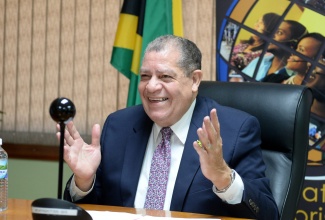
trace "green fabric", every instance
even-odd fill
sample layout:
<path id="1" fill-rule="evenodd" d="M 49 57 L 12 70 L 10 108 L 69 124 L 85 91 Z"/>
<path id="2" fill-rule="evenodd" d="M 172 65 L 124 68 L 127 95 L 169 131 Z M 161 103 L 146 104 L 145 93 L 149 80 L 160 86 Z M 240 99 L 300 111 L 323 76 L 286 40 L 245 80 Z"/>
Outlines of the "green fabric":
<path id="1" fill-rule="evenodd" d="M 121 14 L 133 13 L 134 16 L 130 16 L 123 24 L 120 18 L 119 26 L 120 30 L 124 30 L 124 33 L 127 34 L 128 38 L 124 38 L 134 41 L 133 48 L 128 48 L 118 47 L 114 44 L 111 60 L 111 64 L 120 72 L 130 79 L 130 82 L 128 94 L 127 107 L 142 103 L 137 89 L 140 78 L 139 75 L 139 68 L 142 61 L 143 54 L 147 44 L 159 36 L 167 34 L 173 34 L 173 21 L 172 12 L 173 0 L 149 0 L 145 1 L 125 0 L 122 9 Z M 125 22 L 132 21 L 133 17 L 138 15 L 138 19 L 136 33 L 126 33 L 131 29 L 121 27 L 124 25 L 129 26 Z M 133 65 L 132 62 L 140 62 L 136 66 L 135 70 L 131 70 Z M 115 37 L 122 37 L 122 31 Z M 130 10 L 131 7 L 137 7 L 136 10 Z M 136 35 L 143 40 L 136 40 Z M 140 11 L 143 7 L 145 8 L 144 13 Z M 138 48 L 142 51 L 133 52 Z M 134 57 L 137 53 L 140 57 Z M 127 7 L 129 10 L 126 10 Z"/>

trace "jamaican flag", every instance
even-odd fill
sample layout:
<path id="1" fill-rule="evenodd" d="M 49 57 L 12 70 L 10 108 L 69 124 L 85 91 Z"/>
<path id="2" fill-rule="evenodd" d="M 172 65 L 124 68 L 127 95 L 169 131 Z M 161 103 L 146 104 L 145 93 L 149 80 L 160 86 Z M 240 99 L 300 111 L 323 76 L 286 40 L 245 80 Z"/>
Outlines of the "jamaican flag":
<path id="1" fill-rule="evenodd" d="M 144 50 L 149 42 L 162 35 L 171 34 L 179 36 L 183 36 L 182 11 L 182 0 L 125 0 L 123 4 L 117 30 L 111 59 L 111 63 L 116 69 L 127 77 L 130 81 L 128 96 L 127 107 L 141 103 L 141 100 L 137 90 L 139 79 L 139 70 Z"/>

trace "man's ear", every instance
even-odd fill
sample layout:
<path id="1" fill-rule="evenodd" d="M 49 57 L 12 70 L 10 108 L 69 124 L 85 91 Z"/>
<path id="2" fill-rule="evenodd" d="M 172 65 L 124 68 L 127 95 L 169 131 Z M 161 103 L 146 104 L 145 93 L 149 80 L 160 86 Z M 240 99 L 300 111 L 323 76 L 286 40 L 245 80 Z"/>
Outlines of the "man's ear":
<path id="1" fill-rule="evenodd" d="M 192 90 L 193 92 L 197 92 L 201 81 L 202 81 L 203 74 L 201 70 L 195 70 L 194 72 L 193 70 L 192 77 L 193 82 L 192 86 Z"/>

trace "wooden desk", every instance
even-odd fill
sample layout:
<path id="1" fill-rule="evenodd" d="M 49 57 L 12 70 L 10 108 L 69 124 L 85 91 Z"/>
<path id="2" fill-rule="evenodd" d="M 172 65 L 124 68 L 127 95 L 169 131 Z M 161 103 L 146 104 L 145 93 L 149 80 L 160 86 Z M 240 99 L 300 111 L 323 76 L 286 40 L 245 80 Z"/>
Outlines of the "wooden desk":
<path id="1" fill-rule="evenodd" d="M 224 217 L 220 217 L 211 215 L 207 215 L 191 213 L 179 212 L 174 212 L 158 210 L 152 210 L 138 209 L 123 207 L 108 206 L 98 205 L 83 204 L 79 206 L 86 210 L 110 211 L 119 212 L 126 212 L 136 214 L 144 214 L 153 216 L 168 217 L 194 218 L 218 218 L 224 220 L 238 220 L 239 218 Z M 32 220 L 31 207 L 32 200 L 16 199 L 9 199 L 8 208 L 6 211 L 0 212 L 0 220 Z"/>

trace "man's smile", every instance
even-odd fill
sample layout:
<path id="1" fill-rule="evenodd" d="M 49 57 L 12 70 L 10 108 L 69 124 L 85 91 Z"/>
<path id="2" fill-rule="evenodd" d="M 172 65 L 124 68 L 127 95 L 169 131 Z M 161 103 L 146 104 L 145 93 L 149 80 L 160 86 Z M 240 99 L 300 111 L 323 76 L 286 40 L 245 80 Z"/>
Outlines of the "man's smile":
<path id="1" fill-rule="evenodd" d="M 160 102 L 168 100 L 168 98 L 164 97 L 166 98 L 157 98 L 153 97 L 155 98 L 149 97 L 149 99 L 148 97 L 149 101 L 154 102 Z"/>

